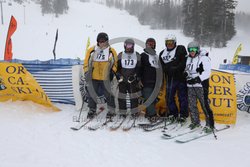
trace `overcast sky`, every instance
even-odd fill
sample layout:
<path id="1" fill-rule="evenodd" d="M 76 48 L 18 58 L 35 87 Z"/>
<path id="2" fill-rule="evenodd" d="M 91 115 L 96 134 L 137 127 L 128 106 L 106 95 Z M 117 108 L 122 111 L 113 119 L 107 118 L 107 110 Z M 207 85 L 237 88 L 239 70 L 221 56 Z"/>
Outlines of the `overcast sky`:
<path id="1" fill-rule="evenodd" d="M 248 13 L 250 13 L 250 0 L 238 0 L 238 4 L 236 8 L 236 11 L 242 11 Z"/>

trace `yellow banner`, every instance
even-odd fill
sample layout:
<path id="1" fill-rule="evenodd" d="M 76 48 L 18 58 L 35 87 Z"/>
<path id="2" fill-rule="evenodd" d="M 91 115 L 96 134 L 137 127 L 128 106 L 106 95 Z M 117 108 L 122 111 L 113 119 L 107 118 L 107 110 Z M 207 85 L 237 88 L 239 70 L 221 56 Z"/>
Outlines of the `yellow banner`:
<path id="1" fill-rule="evenodd" d="M 60 109 L 54 106 L 46 94 L 40 86 L 33 77 L 25 68 L 22 64 L 12 63 L 0 63 L 0 100 L 1 102 L 6 101 L 11 99 L 12 101 L 21 100 L 30 100 L 34 102 L 45 106 L 50 107 L 55 111 L 60 111 Z"/>
<path id="2" fill-rule="evenodd" d="M 213 70 L 210 79 L 209 98 L 210 102 L 210 106 L 214 114 L 214 116 L 215 122 L 223 124 L 235 124 L 236 122 L 237 109 L 236 90 L 234 75 L 229 73 L 214 71 Z M 161 90 L 158 97 L 159 99 L 158 103 L 156 105 L 156 109 L 159 115 L 169 110 L 166 107 L 165 95 L 166 93 L 166 82 L 164 82 L 164 85 Z M 205 117 L 200 105 L 199 103 L 198 107 L 201 119 L 205 120 Z M 175 97 L 177 105 L 178 109 L 179 108 L 179 104 L 177 94 Z"/>
<path id="3" fill-rule="evenodd" d="M 236 50 L 234 55 L 232 64 L 237 64 L 238 62 L 238 55 L 239 53 L 242 49 L 242 44 L 240 44 Z"/>
<path id="4" fill-rule="evenodd" d="M 236 122 L 237 109 L 236 90 L 234 75 L 230 73 L 220 72 L 216 71 L 212 71 L 212 73 L 210 79 L 209 97 L 210 101 L 210 106 L 214 114 L 214 116 L 215 122 L 225 124 L 235 124 Z M 200 115 L 203 120 L 204 118 L 204 114 L 200 109 Z"/>
<path id="5" fill-rule="evenodd" d="M 89 36 L 87 42 L 86 47 L 85 54 L 85 56 L 87 52 L 90 45 L 90 38 Z"/>

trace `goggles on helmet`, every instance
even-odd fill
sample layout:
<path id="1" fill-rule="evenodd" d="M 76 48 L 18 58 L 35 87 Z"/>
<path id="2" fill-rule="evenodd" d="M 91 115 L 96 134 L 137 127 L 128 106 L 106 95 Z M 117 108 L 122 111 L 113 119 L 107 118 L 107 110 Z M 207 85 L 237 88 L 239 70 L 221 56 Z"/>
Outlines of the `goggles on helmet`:
<path id="1" fill-rule="evenodd" d="M 125 44 L 125 48 L 128 49 L 130 49 L 134 47 L 134 44 L 130 43 L 126 43 L 128 44 Z"/>
<path id="2" fill-rule="evenodd" d="M 188 52 L 197 52 L 198 50 L 198 48 L 196 47 L 190 47 L 192 48 L 188 48 Z"/>

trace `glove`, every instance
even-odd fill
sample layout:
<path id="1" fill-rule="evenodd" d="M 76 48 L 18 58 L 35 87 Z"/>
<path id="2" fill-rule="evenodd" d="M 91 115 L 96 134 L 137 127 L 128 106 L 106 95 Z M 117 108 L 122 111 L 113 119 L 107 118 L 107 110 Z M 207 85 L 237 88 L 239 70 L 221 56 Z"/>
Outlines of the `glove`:
<path id="1" fill-rule="evenodd" d="M 142 89 L 144 86 L 140 80 L 138 83 L 139 88 Z"/>
<path id="2" fill-rule="evenodd" d="M 183 74 L 184 78 L 187 78 L 189 76 L 188 72 L 184 72 Z"/>
<path id="3" fill-rule="evenodd" d="M 118 82 L 119 83 L 121 83 L 123 81 L 123 77 L 121 77 L 123 76 L 119 77 Z"/>
<path id="4" fill-rule="evenodd" d="M 136 79 L 137 78 L 133 75 L 131 76 L 129 76 L 128 79 L 128 83 L 131 83 L 135 81 Z"/>
<path id="5" fill-rule="evenodd" d="M 196 72 L 200 74 L 201 75 L 204 70 L 203 66 L 202 62 L 196 70 Z"/>
<path id="6" fill-rule="evenodd" d="M 187 81 L 188 84 L 193 85 L 197 83 L 201 83 L 201 79 L 199 77 L 195 77 L 195 78 L 188 80 Z"/>

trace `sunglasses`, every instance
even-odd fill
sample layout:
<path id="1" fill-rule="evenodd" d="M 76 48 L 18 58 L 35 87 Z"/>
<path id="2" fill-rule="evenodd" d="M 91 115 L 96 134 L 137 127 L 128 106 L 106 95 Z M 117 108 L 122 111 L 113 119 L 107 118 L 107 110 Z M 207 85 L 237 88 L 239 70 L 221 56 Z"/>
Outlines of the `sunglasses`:
<path id="1" fill-rule="evenodd" d="M 173 40 L 167 40 L 166 39 L 165 44 L 170 45 L 174 44 L 176 42 Z"/>
<path id="2" fill-rule="evenodd" d="M 99 40 L 98 43 L 105 43 L 107 41 L 105 40 Z"/>
<path id="3" fill-rule="evenodd" d="M 190 47 L 192 48 L 188 48 L 188 52 L 197 52 L 198 50 L 198 48 L 196 47 Z"/>

